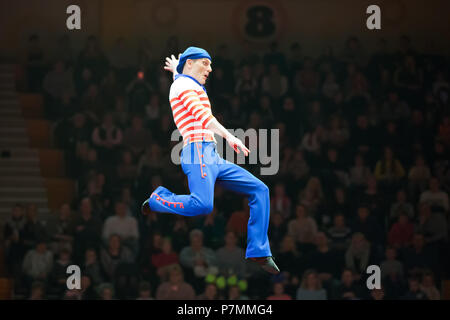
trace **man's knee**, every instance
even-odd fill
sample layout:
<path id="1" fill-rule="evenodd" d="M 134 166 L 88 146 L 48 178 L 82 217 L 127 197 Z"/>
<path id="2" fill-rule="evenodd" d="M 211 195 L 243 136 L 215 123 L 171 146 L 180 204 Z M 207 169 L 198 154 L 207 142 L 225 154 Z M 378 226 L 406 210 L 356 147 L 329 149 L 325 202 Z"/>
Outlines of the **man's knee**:
<path id="1" fill-rule="evenodd" d="M 258 181 L 258 182 L 255 189 L 256 191 L 261 193 L 265 193 L 269 194 L 269 189 L 266 184 L 259 180 Z"/>
<path id="2" fill-rule="evenodd" d="M 208 214 L 212 212 L 213 210 L 213 203 L 204 203 L 198 207 L 199 213 L 200 214 Z"/>
<path id="3" fill-rule="evenodd" d="M 202 215 L 211 213 L 213 210 L 213 201 L 211 201 L 208 199 L 196 199 L 196 203 L 195 208 L 197 214 Z"/>

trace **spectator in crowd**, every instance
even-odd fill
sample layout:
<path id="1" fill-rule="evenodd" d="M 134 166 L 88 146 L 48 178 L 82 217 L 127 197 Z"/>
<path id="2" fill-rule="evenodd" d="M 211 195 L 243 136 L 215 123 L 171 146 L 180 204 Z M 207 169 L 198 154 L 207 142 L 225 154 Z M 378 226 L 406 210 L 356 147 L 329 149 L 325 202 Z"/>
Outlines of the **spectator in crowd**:
<path id="1" fill-rule="evenodd" d="M 139 70 L 136 75 L 126 88 L 126 92 L 129 98 L 129 110 L 133 113 L 141 115 L 145 113 L 145 104 L 149 101 L 150 97 L 154 91 L 154 89 L 150 83 L 146 79 L 145 73 L 143 70 Z"/>
<path id="2" fill-rule="evenodd" d="M 156 268 L 156 272 L 161 279 L 166 279 L 168 271 L 171 266 L 175 264 L 179 264 L 179 258 L 177 252 L 173 251 L 171 239 L 169 238 L 163 238 L 161 246 L 161 252 L 155 253 L 151 255 L 152 265 Z"/>
<path id="3" fill-rule="evenodd" d="M 197 229 L 195 229 L 190 232 L 190 246 L 187 246 L 181 250 L 180 255 L 180 259 L 181 265 L 193 271 L 197 277 L 201 277 L 205 276 L 210 268 L 217 268 L 217 257 L 214 251 L 211 249 L 203 246 L 203 232 Z"/>
<path id="4" fill-rule="evenodd" d="M 316 247 L 305 259 L 307 262 L 308 269 L 312 269 L 316 271 L 321 282 L 326 289 L 331 287 L 333 278 L 337 277 L 344 264 L 343 253 L 334 250 L 329 247 L 328 243 L 329 241 L 327 237 L 324 232 L 318 232 L 315 237 L 315 243 Z"/>
<path id="5" fill-rule="evenodd" d="M 296 150 L 293 154 L 292 158 L 285 156 L 282 163 L 280 168 L 280 172 L 284 175 L 286 175 L 286 178 L 292 181 L 292 184 L 299 184 L 306 179 L 310 171 L 310 167 L 304 156 L 303 150 Z"/>
<path id="6" fill-rule="evenodd" d="M 97 287 L 97 293 L 99 297 L 100 300 L 114 300 L 115 294 L 115 292 L 113 284 L 106 282 L 101 284 Z"/>
<path id="7" fill-rule="evenodd" d="M 385 223 L 385 215 L 386 217 L 385 211 L 387 210 L 383 202 L 383 194 L 378 187 L 377 181 L 375 177 L 371 175 L 367 182 L 367 187 L 360 197 L 358 205 L 365 207 L 369 210 L 371 215 L 377 218 L 378 222 L 382 225 L 386 224 Z"/>
<path id="8" fill-rule="evenodd" d="M 427 184 L 431 177 L 431 172 L 430 168 L 426 165 L 424 157 L 422 155 L 418 155 L 415 161 L 415 165 L 410 168 L 408 175 L 408 186 L 409 194 L 415 197 L 419 192 L 419 194 L 425 191 Z"/>
<path id="9" fill-rule="evenodd" d="M 382 278 L 388 277 L 393 278 L 403 278 L 404 276 L 404 269 L 403 265 L 400 261 L 396 259 L 397 257 L 397 252 L 395 248 L 393 247 L 387 247 L 385 256 L 386 260 L 382 261 L 380 266 L 382 275 Z"/>
<path id="10" fill-rule="evenodd" d="M 146 116 L 145 127 L 152 128 L 157 125 L 158 120 L 160 116 L 163 111 L 163 109 L 161 105 L 160 99 L 158 94 L 154 93 L 155 94 L 152 94 L 148 102 L 149 103 L 145 105 L 145 114 Z"/>
<path id="11" fill-rule="evenodd" d="M 286 221 L 283 220 L 283 215 L 279 212 L 275 211 L 274 213 L 271 213 L 271 222 L 269 230 L 269 236 L 270 242 L 275 244 L 280 243 L 285 235 L 286 235 L 287 231 Z"/>
<path id="12" fill-rule="evenodd" d="M 64 93 L 69 93 L 71 96 L 75 94 L 75 89 L 72 75 L 68 69 L 67 71 L 63 61 L 56 61 L 53 65 L 53 69 L 49 72 L 48 72 L 44 78 L 43 87 L 46 92 L 53 100 L 52 102 L 56 102 L 56 103 L 61 101 Z"/>
<path id="13" fill-rule="evenodd" d="M 29 299 L 30 300 L 45 300 L 45 284 L 39 281 L 34 281 L 31 287 L 31 293 Z"/>
<path id="14" fill-rule="evenodd" d="M 393 224 L 389 231 L 388 236 L 388 244 L 393 247 L 397 249 L 402 249 L 406 248 L 410 246 L 412 242 L 414 231 L 414 223 L 410 222 L 408 214 L 402 211 L 400 211 L 397 222 Z"/>
<path id="15" fill-rule="evenodd" d="M 118 95 L 114 98 L 112 114 L 113 118 L 113 122 L 117 124 L 117 126 L 123 130 L 128 126 L 130 120 L 130 116 L 126 99 L 127 98 L 122 95 Z"/>
<path id="16" fill-rule="evenodd" d="M 409 219 L 409 220 L 413 220 L 415 216 L 414 209 L 413 205 L 409 202 L 407 200 L 407 195 L 405 191 L 401 189 L 397 192 L 396 197 L 396 202 L 391 205 L 390 212 L 390 217 L 389 215 L 390 222 L 392 222 L 397 219 L 402 213 L 406 214 Z"/>
<path id="17" fill-rule="evenodd" d="M 283 97 L 287 93 L 289 88 L 288 81 L 287 77 L 280 72 L 280 67 L 276 64 L 269 65 L 269 70 L 268 74 L 263 77 L 261 86 L 263 92 L 268 94 L 274 99 L 279 99 Z"/>
<path id="18" fill-rule="evenodd" d="M 446 214 L 449 210 L 449 200 L 447 192 L 440 190 L 439 185 L 439 180 L 434 177 L 429 180 L 429 190 L 424 191 L 420 196 L 420 203 L 426 203 L 430 206 L 435 210 L 438 210 Z"/>
<path id="19" fill-rule="evenodd" d="M 58 293 L 62 293 L 66 289 L 67 273 L 67 267 L 72 264 L 71 259 L 71 253 L 67 248 L 62 248 L 58 254 L 58 259 L 54 262 L 50 276 L 50 280 L 51 286 L 55 288 Z"/>
<path id="20" fill-rule="evenodd" d="M 425 246 L 425 238 L 423 234 L 419 233 L 415 233 L 413 237 L 412 246 L 406 249 L 403 255 L 403 259 L 405 266 L 405 268 L 408 272 L 407 277 L 417 277 L 421 276 L 426 269 L 432 269 L 436 268 L 436 262 L 437 264 L 435 253 L 434 251 L 430 250 L 430 248 Z"/>
<path id="21" fill-rule="evenodd" d="M 63 203 L 60 208 L 58 218 L 50 222 L 47 227 L 48 231 L 51 236 L 51 241 L 50 248 L 54 254 L 59 253 L 60 249 L 65 248 L 71 251 L 72 247 L 73 237 L 71 233 L 70 226 L 71 222 L 73 218 L 72 213 L 72 209 L 68 203 Z"/>
<path id="22" fill-rule="evenodd" d="M 372 151 L 370 147 L 373 147 L 377 138 L 376 133 L 372 127 L 370 127 L 367 116 L 363 114 L 361 114 L 356 117 L 355 125 L 351 131 L 351 137 L 350 142 L 355 148 L 358 152 L 365 156 L 370 155 L 369 151 Z"/>
<path id="23" fill-rule="evenodd" d="M 428 300 L 428 298 L 426 294 L 421 290 L 420 285 L 420 281 L 416 278 L 413 277 L 409 278 L 408 283 L 409 288 L 408 290 L 402 298 L 404 300 Z"/>
<path id="24" fill-rule="evenodd" d="M 450 116 L 446 115 L 445 115 L 442 120 L 441 124 L 439 126 L 438 137 L 446 147 L 450 147 L 450 138 L 448 137 L 450 134 Z"/>
<path id="25" fill-rule="evenodd" d="M 199 300 L 218 300 L 219 298 L 219 293 L 217 288 L 215 284 L 214 283 L 210 283 L 205 286 L 205 290 L 202 294 L 198 295 L 196 299 Z"/>
<path id="26" fill-rule="evenodd" d="M 358 281 L 354 281 L 357 277 L 351 269 L 345 268 L 341 274 L 340 283 L 334 288 L 333 293 L 333 299 L 340 300 L 359 300 L 364 298 L 364 292 L 363 288 Z"/>
<path id="27" fill-rule="evenodd" d="M 244 105 L 248 104 L 256 99 L 256 96 L 258 88 L 258 84 L 257 80 L 253 74 L 249 65 L 244 65 L 241 67 L 242 71 L 236 80 L 236 84 L 234 90 L 235 94 L 239 97 Z"/>
<path id="28" fill-rule="evenodd" d="M 323 204 L 324 199 L 324 195 L 321 181 L 316 177 L 311 177 L 308 181 L 306 187 L 301 191 L 300 196 L 298 202 L 304 206 L 312 216 L 316 213 L 317 209 Z"/>
<path id="29" fill-rule="evenodd" d="M 139 286 L 139 291 L 138 296 L 136 300 L 154 300 L 154 299 L 151 295 L 151 288 L 150 283 L 146 282 L 142 282 Z"/>
<path id="30" fill-rule="evenodd" d="M 125 80 L 127 78 L 128 68 L 129 70 L 130 56 L 129 45 L 127 45 L 126 40 L 123 36 L 116 39 L 113 47 L 111 49 L 108 56 L 112 68 L 118 72 L 120 78 Z"/>
<path id="31" fill-rule="evenodd" d="M 103 118 L 103 121 L 100 126 L 97 126 L 92 133 L 92 140 L 95 146 L 99 152 L 99 157 L 102 163 L 111 164 L 111 162 L 114 162 L 115 150 L 122 144 L 123 138 L 122 130 L 114 125 L 112 114 L 110 113 L 106 113 Z"/>
<path id="32" fill-rule="evenodd" d="M 336 115 L 332 116 L 329 122 L 329 126 L 328 130 L 329 136 L 329 140 L 328 140 L 332 147 L 341 148 L 345 146 L 349 138 L 349 130 L 347 124 L 340 116 Z"/>
<path id="33" fill-rule="evenodd" d="M 56 61 L 62 61 L 68 66 L 72 66 L 74 61 L 74 55 L 72 46 L 71 39 L 67 33 L 66 34 L 62 34 L 58 39 L 56 44 L 56 48 L 53 60 Z"/>
<path id="34" fill-rule="evenodd" d="M 233 231 L 228 231 L 225 236 L 225 245 L 216 251 L 217 263 L 219 270 L 222 275 L 227 276 L 235 275 L 241 279 L 245 277 L 246 273 L 245 257 L 245 253 L 243 249 L 237 246 L 237 238 Z"/>
<path id="35" fill-rule="evenodd" d="M 354 276 L 356 279 L 360 279 L 362 274 L 365 274 L 368 266 L 373 264 L 377 261 L 376 256 L 373 249 L 370 244 L 362 233 L 358 232 L 353 234 L 351 243 L 345 254 L 345 267 L 350 269 L 354 272 Z"/>
<path id="36" fill-rule="evenodd" d="M 150 131 L 143 127 L 143 120 L 141 116 L 136 115 L 131 118 L 131 127 L 127 128 L 125 131 L 123 139 L 123 144 L 127 146 L 131 151 L 134 158 L 139 158 L 140 154 L 141 156 L 145 150 L 145 148 L 151 141 L 152 137 Z"/>
<path id="37" fill-rule="evenodd" d="M 90 279 L 93 286 L 97 286 L 104 282 L 104 277 L 102 268 L 100 263 L 98 259 L 97 251 L 94 249 L 90 248 L 86 250 L 85 254 L 85 258 L 82 270 L 82 274 L 89 276 Z"/>
<path id="38" fill-rule="evenodd" d="M 388 98 L 383 105 L 381 112 L 381 117 L 385 122 L 392 121 L 405 121 L 410 115 L 410 109 L 405 101 L 400 100 L 398 94 L 395 90 L 391 90 L 388 95 Z"/>
<path id="39" fill-rule="evenodd" d="M 122 89 L 118 79 L 117 80 L 117 75 L 115 71 L 111 69 L 104 78 L 103 78 L 99 88 L 100 94 L 103 99 L 104 104 L 108 106 L 113 106 L 116 100 L 116 97 L 122 93 Z"/>
<path id="40" fill-rule="evenodd" d="M 271 210 L 274 211 L 279 211 L 283 216 L 283 220 L 285 220 L 289 218 L 291 214 L 291 202 L 290 198 L 286 195 L 285 188 L 286 187 L 282 184 L 278 183 L 279 184 L 276 184 L 274 189 L 275 189 L 274 193 L 275 193 L 271 200 Z"/>
<path id="41" fill-rule="evenodd" d="M 340 93 L 340 85 L 336 82 L 336 78 L 335 74 L 331 71 L 329 72 L 328 72 L 322 86 L 322 92 L 324 96 L 331 100 L 339 91 Z"/>
<path id="42" fill-rule="evenodd" d="M 12 209 L 11 219 L 7 220 L 4 226 L 3 238 L 5 247 L 5 252 L 6 264 L 10 273 L 16 277 L 19 275 L 21 267 L 23 257 L 26 252 L 21 239 L 22 231 L 24 227 L 25 223 L 24 213 L 24 209 L 23 205 L 19 204 L 15 204 Z"/>
<path id="43" fill-rule="evenodd" d="M 304 272 L 300 288 L 298 288 L 296 296 L 296 300 L 327 300 L 327 292 L 322 287 L 321 282 L 319 278 L 317 273 L 313 270 L 308 270 Z"/>
<path id="44" fill-rule="evenodd" d="M 412 102 L 419 98 L 420 93 L 423 87 L 423 71 L 417 65 L 415 57 L 409 54 L 404 57 L 401 65 L 398 66 L 394 74 L 394 85 L 401 91 L 404 96 L 409 98 L 408 100 Z"/>
<path id="45" fill-rule="evenodd" d="M 382 283 L 380 288 L 375 288 L 371 290 L 370 291 L 370 296 L 369 300 L 385 300 L 385 289 Z"/>
<path id="46" fill-rule="evenodd" d="M 183 277 L 183 271 L 179 265 L 175 265 L 170 268 L 169 274 L 169 280 L 160 284 L 158 288 L 157 287 L 156 298 L 158 300 L 194 300 L 196 296 L 195 292 L 192 286 L 184 281 Z"/>
<path id="47" fill-rule="evenodd" d="M 26 209 L 25 222 L 22 231 L 21 238 L 25 247 L 27 251 L 35 247 L 38 241 L 42 240 L 44 237 L 47 241 L 47 231 L 42 221 L 38 219 L 38 209 L 36 204 L 29 204 Z"/>
<path id="48" fill-rule="evenodd" d="M 346 251 L 350 243 L 350 239 L 351 237 L 352 231 L 346 224 L 345 216 L 339 213 L 334 216 L 333 225 L 328 229 L 327 233 L 328 237 L 331 241 L 330 246 L 334 249 L 340 251 Z"/>
<path id="49" fill-rule="evenodd" d="M 105 220 L 103 227 L 102 237 L 104 242 L 107 243 L 112 235 L 115 234 L 120 236 L 123 245 L 128 247 L 131 251 L 137 254 L 138 250 L 139 236 L 138 224 L 135 218 L 127 215 L 126 204 L 119 200 L 115 204 L 115 215 L 110 217 Z"/>
<path id="50" fill-rule="evenodd" d="M 102 116 L 107 109 L 106 103 L 102 95 L 101 95 L 99 87 L 97 83 L 90 83 L 81 98 L 81 110 L 85 113 L 92 119 L 97 122 L 97 121 L 101 120 Z"/>
<path id="51" fill-rule="evenodd" d="M 357 216 L 354 222 L 352 229 L 354 232 L 358 232 L 363 234 L 367 240 L 371 243 L 374 248 L 378 248 L 382 246 L 384 242 L 384 231 L 376 217 L 372 216 L 369 209 L 365 206 L 361 205 L 357 210 Z"/>
<path id="52" fill-rule="evenodd" d="M 150 175 L 158 173 L 164 173 L 163 168 L 163 163 L 165 159 L 162 153 L 161 147 L 157 143 L 152 143 L 146 150 L 144 154 L 140 156 L 138 164 L 138 175 Z"/>
<path id="53" fill-rule="evenodd" d="M 288 234 L 293 237 L 300 246 L 300 249 L 310 249 L 314 241 L 317 230 L 317 225 L 314 219 L 308 215 L 307 209 L 302 205 L 296 205 L 296 219 L 289 221 L 288 226 Z"/>
<path id="54" fill-rule="evenodd" d="M 236 211 L 232 213 L 228 221 L 226 228 L 227 231 L 231 231 L 235 233 L 239 238 L 241 238 L 246 234 L 247 230 L 247 226 L 250 215 L 250 209 L 248 205 L 248 200 L 249 199 L 245 198 L 242 201 L 242 209 Z"/>
<path id="55" fill-rule="evenodd" d="M 347 193 L 345 187 L 338 187 L 334 189 L 334 197 L 331 201 L 329 200 L 327 206 L 326 204 L 326 209 L 322 210 L 322 224 L 328 225 L 332 222 L 330 218 L 334 215 L 340 214 L 347 218 L 350 221 L 353 216 L 353 212 L 354 210 Z M 327 214 L 323 214 L 324 212 Z"/>
<path id="56" fill-rule="evenodd" d="M 277 256 L 277 260 L 279 264 L 283 266 L 283 272 L 288 276 L 295 276 L 300 277 L 305 268 L 305 262 L 302 260 L 305 258 L 303 253 L 297 250 L 297 246 L 295 240 L 292 236 L 286 235 L 283 239 L 280 245 Z"/>
<path id="57" fill-rule="evenodd" d="M 233 286 L 229 286 L 227 300 L 249 300 L 249 297 L 242 293 L 242 292 L 239 286 L 235 285 L 231 285 Z"/>
<path id="58" fill-rule="evenodd" d="M 357 188 L 361 188 L 365 187 L 369 178 L 372 174 L 369 167 L 364 164 L 364 157 L 360 154 L 358 153 L 355 157 L 355 164 L 350 169 L 349 176 L 350 174 L 350 181 L 353 187 Z"/>
<path id="59" fill-rule="evenodd" d="M 383 159 L 379 160 L 376 165 L 374 174 L 376 178 L 383 186 L 387 187 L 397 183 L 405 176 L 405 172 L 404 168 L 399 160 L 394 157 L 392 149 L 389 147 L 384 147 L 384 155 Z"/>
<path id="60" fill-rule="evenodd" d="M 311 129 L 303 135 L 301 144 L 301 148 L 306 151 L 309 157 L 316 157 L 320 154 L 322 145 L 327 140 L 327 134 L 323 126 L 319 125 Z"/>
<path id="61" fill-rule="evenodd" d="M 181 216 L 175 218 L 175 221 L 172 226 L 171 232 L 174 249 L 178 252 L 184 248 L 186 243 L 191 240 L 190 239 L 190 231 L 185 217 Z"/>
<path id="62" fill-rule="evenodd" d="M 223 244 L 225 236 L 225 227 L 227 222 L 225 218 L 222 213 L 218 211 L 216 207 L 214 207 L 212 212 L 207 215 L 197 216 L 190 227 L 199 229 L 203 232 L 205 241 L 205 245 L 211 247 L 214 251 Z"/>
<path id="63" fill-rule="evenodd" d="M 285 293 L 284 292 L 284 286 L 282 282 L 275 282 L 273 285 L 273 295 L 267 297 L 267 300 L 292 300 L 292 297 Z"/>
<path id="64" fill-rule="evenodd" d="M 101 249 L 101 253 L 100 255 L 101 259 L 102 267 L 106 275 L 109 280 L 113 280 L 117 269 L 120 264 L 125 263 L 130 263 L 134 260 L 133 254 L 127 247 L 122 245 L 121 239 L 119 235 L 114 234 L 109 237 L 109 242 L 107 247 Z"/>
<path id="65" fill-rule="evenodd" d="M 425 242 L 428 246 L 433 245 L 439 244 L 447 242 L 448 236 L 447 220 L 445 216 L 440 212 L 432 212 L 431 208 L 429 204 L 424 202 L 419 205 L 418 224 L 416 230 L 424 235 Z"/>
<path id="66" fill-rule="evenodd" d="M 425 293 L 426 297 L 427 296 L 428 300 L 441 300 L 441 296 L 440 293 L 435 284 L 434 279 L 433 273 L 428 271 L 424 273 L 420 286 L 420 290 Z"/>
<path id="67" fill-rule="evenodd" d="M 102 229 L 101 221 L 98 217 L 93 215 L 92 208 L 92 204 L 90 198 L 82 198 L 80 205 L 80 213 L 73 221 L 70 229 L 72 230 L 71 232 L 74 236 L 73 250 L 74 254 L 74 261 L 77 262 L 82 261 L 86 249 L 91 247 L 98 248 L 101 242 L 101 227 Z"/>
<path id="68" fill-rule="evenodd" d="M 23 262 L 23 271 L 26 278 L 25 280 L 30 284 L 35 281 L 47 282 L 51 271 L 53 266 L 53 256 L 52 252 L 47 249 L 47 243 L 43 240 L 37 240 L 35 248 L 28 251 L 25 256 Z"/>
<path id="69" fill-rule="evenodd" d="M 313 58 L 309 57 L 305 57 L 303 65 L 303 68 L 298 71 L 295 76 L 294 81 L 294 88 L 298 94 L 306 96 L 310 96 L 316 94 L 318 89 L 320 77 L 317 71 L 315 71 Z"/>
<path id="70" fill-rule="evenodd" d="M 87 275 L 82 275 L 80 280 L 80 284 L 81 288 L 79 294 L 81 300 L 96 300 L 98 297 L 93 286 L 93 284 L 91 278 Z"/>

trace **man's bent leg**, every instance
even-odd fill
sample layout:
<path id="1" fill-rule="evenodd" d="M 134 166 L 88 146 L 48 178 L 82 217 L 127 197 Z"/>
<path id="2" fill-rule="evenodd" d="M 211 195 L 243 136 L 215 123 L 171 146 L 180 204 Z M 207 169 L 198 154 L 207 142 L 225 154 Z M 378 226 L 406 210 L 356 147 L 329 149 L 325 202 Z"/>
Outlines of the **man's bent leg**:
<path id="1" fill-rule="evenodd" d="M 187 216 L 193 216 L 207 214 L 213 210 L 214 188 L 216 178 L 218 170 L 214 159 L 210 159 L 210 155 L 207 148 L 202 148 L 202 143 L 191 143 L 183 149 L 182 162 L 182 168 L 188 179 L 189 187 L 191 195 L 177 195 L 166 188 L 161 186 L 156 189 L 150 196 L 148 200 L 148 204 L 151 211 L 177 214 Z"/>
<path id="2" fill-rule="evenodd" d="M 221 185 L 228 189 L 245 195 L 248 197 L 250 209 L 250 217 L 248 222 L 247 237 L 247 243 L 246 258 L 261 257 L 271 257 L 271 253 L 268 235 L 268 229 L 270 217 L 270 206 L 269 189 L 263 182 L 241 167 L 224 160 L 219 166 L 219 173 L 217 177 L 217 182 Z"/>

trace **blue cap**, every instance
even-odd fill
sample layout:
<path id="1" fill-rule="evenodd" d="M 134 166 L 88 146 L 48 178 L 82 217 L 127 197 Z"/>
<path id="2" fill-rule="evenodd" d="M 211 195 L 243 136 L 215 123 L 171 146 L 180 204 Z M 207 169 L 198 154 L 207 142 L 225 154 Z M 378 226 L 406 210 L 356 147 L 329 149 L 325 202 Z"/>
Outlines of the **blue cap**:
<path id="1" fill-rule="evenodd" d="M 194 59 L 207 58 L 212 61 L 211 57 L 207 51 L 201 48 L 195 47 L 188 47 L 182 54 L 180 57 L 178 66 L 177 67 L 177 71 L 180 75 L 182 73 L 184 65 L 187 59 Z"/>

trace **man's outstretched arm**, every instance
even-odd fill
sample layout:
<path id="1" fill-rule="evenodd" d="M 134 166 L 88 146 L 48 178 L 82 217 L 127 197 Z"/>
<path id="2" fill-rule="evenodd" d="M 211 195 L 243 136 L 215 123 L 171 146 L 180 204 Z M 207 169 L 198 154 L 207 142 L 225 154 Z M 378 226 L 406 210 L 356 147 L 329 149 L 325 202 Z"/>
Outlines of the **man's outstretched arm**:
<path id="1" fill-rule="evenodd" d="M 233 149 L 238 153 L 240 153 L 239 148 L 247 156 L 250 152 L 248 148 L 242 143 L 242 141 L 237 138 L 233 135 L 227 130 L 214 118 L 213 120 L 208 123 L 206 127 L 210 130 L 224 138 Z M 173 79 L 175 79 L 175 76 L 178 74 L 176 70 L 179 61 L 180 53 L 178 59 L 173 55 L 170 57 L 166 57 L 166 61 L 165 64 L 164 69 L 173 73 Z"/>

